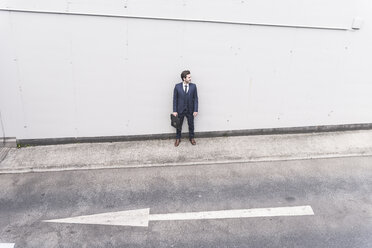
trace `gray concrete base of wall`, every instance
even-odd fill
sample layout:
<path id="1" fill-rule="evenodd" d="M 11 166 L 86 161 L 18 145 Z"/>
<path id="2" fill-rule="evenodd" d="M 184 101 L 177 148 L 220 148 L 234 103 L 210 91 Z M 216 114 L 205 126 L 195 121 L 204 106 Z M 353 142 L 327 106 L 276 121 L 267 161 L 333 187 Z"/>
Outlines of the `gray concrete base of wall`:
<path id="1" fill-rule="evenodd" d="M 0 147 L 10 147 L 12 148 L 17 147 L 17 141 L 15 137 L 6 137 L 4 138 L 0 138 Z"/>
<path id="2" fill-rule="evenodd" d="M 357 130 L 368 130 L 372 129 L 372 123 L 362 123 L 360 124 L 348 124 L 334 125 L 312 126 L 296 127 L 276 128 L 256 129 L 236 130 L 201 132 L 196 132 L 195 136 L 199 138 L 224 137 L 233 136 L 262 135 L 287 134 L 305 133 L 324 132 L 346 131 Z M 111 136 L 89 137 L 77 137 L 55 138 L 33 139 L 19 139 L 16 141 L 18 145 L 25 146 L 65 144 L 82 143 L 111 142 L 134 141 L 161 139 L 171 139 L 175 138 L 175 133 L 167 133 L 163 134 L 134 135 L 126 136 Z M 13 144 L 15 148 L 16 145 L 9 140 L 8 145 Z M 187 137 L 189 133 L 185 133 L 182 137 Z"/>

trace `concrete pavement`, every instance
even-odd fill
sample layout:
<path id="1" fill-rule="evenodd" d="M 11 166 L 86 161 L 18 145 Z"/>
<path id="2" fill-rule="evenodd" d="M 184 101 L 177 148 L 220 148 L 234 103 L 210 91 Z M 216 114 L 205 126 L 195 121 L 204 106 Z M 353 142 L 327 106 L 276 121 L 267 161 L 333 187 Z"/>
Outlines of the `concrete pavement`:
<path id="1" fill-rule="evenodd" d="M 42 172 L 47 171 L 56 171 L 90 169 L 119 168 L 156 166 L 168 166 L 249 162 L 260 161 L 270 161 L 357 156 L 372 156 L 372 130 L 359 130 L 355 131 L 349 131 L 314 133 L 269 135 L 244 136 L 209 138 L 198 138 L 196 146 L 192 146 L 185 137 L 178 148 L 173 146 L 174 140 L 158 140 L 105 143 L 92 143 L 39 146 L 20 148 L 2 148 L 0 159 L 0 173 Z"/>

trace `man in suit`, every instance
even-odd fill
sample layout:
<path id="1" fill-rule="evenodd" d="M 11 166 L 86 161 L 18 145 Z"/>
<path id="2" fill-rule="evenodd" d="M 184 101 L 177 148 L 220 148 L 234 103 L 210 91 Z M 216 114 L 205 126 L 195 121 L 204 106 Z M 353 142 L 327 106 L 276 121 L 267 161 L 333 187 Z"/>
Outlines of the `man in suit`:
<path id="1" fill-rule="evenodd" d="M 185 116 L 186 116 L 188 124 L 189 130 L 189 139 L 192 145 L 196 145 L 196 142 L 194 138 L 194 117 L 196 117 L 198 113 L 198 101 L 197 88 L 195 84 L 191 83 L 191 75 L 190 71 L 186 70 L 181 73 L 181 78 L 183 82 L 176 84 L 174 89 L 173 100 L 173 115 L 179 117 L 181 125 L 180 129 L 177 128 L 175 145 L 176 147 L 180 144 L 181 140 L 181 133 L 183 121 Z"/>

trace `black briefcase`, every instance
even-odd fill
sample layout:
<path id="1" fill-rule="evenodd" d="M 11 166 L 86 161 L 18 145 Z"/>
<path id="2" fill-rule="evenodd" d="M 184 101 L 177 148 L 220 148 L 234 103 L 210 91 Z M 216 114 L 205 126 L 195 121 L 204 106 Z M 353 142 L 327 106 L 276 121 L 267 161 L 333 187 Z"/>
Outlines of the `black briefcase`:
<path id="1" fill-rule="evenodd" d="M 175 116 L 172 114 L 170 114 L 171 122 L 171 126 L 175 127 L 176 129 L 180 129 L 180 124 L 181 126 L 180 119 L 176 116 Z"/>

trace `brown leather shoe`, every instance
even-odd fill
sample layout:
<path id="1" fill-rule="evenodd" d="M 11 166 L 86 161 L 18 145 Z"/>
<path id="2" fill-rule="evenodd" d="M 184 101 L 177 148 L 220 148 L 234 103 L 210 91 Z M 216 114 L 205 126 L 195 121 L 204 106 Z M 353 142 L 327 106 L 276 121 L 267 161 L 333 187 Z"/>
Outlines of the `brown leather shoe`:
<path id="1" fill-rule="evenodd" d="M 191 137 L 190 142 L 192 145 L 196 145 L 196 142 L 194 138 L 192 138 Z"/>
<path id="2" fill-rule="evenodd" d="M 180 139 L 176 139 L 175 144 L 174 143 L 175 147 L 179 146 L 179 145 L 181 141 Z"/>

